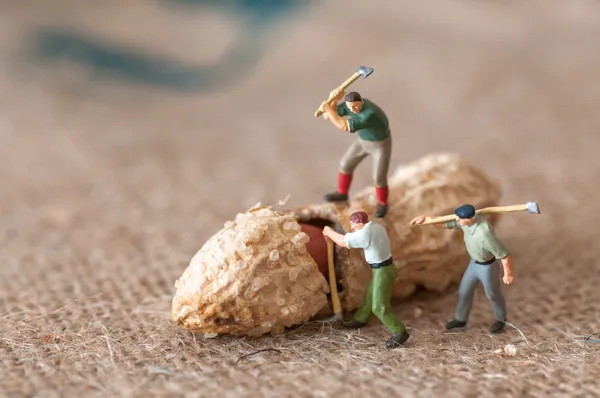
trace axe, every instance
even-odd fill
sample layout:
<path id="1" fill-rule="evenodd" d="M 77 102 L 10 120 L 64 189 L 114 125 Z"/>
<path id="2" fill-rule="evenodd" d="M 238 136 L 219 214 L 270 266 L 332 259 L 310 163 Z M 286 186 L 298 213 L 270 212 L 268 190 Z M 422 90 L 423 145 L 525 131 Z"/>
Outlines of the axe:
<path id="1" fill-rule="evenodd" d="M 351 76 L 337 88 L 342 92 L 355 81 L 361 76 L 366 79 L 375 69 L 365 66 L 360 66 L 352 76 Z M 320 107 L 315 113 L 315 117 L 320 117 L 325 111 Z M 330 103 L 331 105 L 334 99 L 333 98 L 328 100 L 329 105 Z"/>
<path id="2" fill-rule="evenodd" d="M 522 211 L 526 211 L 531 214 L 540 214 L 539 206 L 537 202 L 527 202 L 526 204 L 506 206 L 489 207 L 477 210 L 476 209 L 476 214 L 486 214 L 501 213 Z M 455 218 L 457 217 L 453 214 L 444 216 L 426 219 L 423 223 L 416 225 L 423 225 L 434 224 L 448 221 L 457 219 Z"/>
<path id="3" fill-rule="evenodd" d="M 337 289 L 337 281 L 335 273 L 334 260 L 334 251 L 333 242 L 330 238 L 326 238 L 327 244 L 328 258 L 329 276 L 329 280 L 332 300 L 334 315 L 327 320 L 330 322 L 338 321 L 343 319 L 342 309 Z"/>

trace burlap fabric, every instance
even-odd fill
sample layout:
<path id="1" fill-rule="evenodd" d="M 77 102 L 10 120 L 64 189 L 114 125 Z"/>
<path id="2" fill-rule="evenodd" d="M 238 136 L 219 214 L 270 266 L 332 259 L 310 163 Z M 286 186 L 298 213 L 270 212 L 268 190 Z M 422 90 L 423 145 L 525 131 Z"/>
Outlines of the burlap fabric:
<path id="1" fill-rule="evenodd" d="M 60 1 L 2 3 L 0 13 L 1 72 L 0 77 L 0 242 L 0 397 L 114 397 L 183 396 L 187 397 L 478 396 L 590 397 L 600 395 L 599 344 L 579 339 L 599 330 L 598 210 L 600 99 L 599 69 L 600 5 L 595 1 L 515 2 L 372 1 L 316 4 L 295 15 L 245 37 L 266 40 L 261 54 L 250 48 L 243 61 L 234 58 L 236 69 L 249 69 L 230 84 L 205 92 L 198 74 L 187 94 L 130 80 L 133 75 L 174 85 L 168 64 L 152 69 L 112 54 L 113 80 L 84 64 L 93 54 L 82 43 L 57 40 L 45 44 L 46 63 L 40 63 L 32 32 L 64 25 L 97 40 L 153 53 L 184 66 L 214 63 L 233 44 L 237 17 L 187 4 Z M 490 337 L 491 308 L 479 288 L 469 328 L 460 333 L 443 333 L 443 322 L 454 313 L 455 288 L 442 295 L 421 294 L 394 307 L 413 335 L 405 348 L 387 352 L 382 345 L 388 334 L 376 319 L 359 334 L 334 330 L 325 324 L 306 325 L 279 337 L 206 339 L 183 332 L 168 322 L 173 285 L 204 241 L 237 213 L 260 201 L 273 203 L 291 193 L 290 206 L 320 202 L 322 194 L 334 188 L 338 161 L 352 139 L 312 115 L 330 91 L 362 63 L 375 68 L 374 74 L 354 87 L 388 111 L 394 135 L 393 165 L 433 152 L 451 150 L 469 157 L 502 183 L 504 204 L 539 201 L 543 215 L 514 214 L 504 217 L 496 231 L 515 257 L 515 284 L 505 288 L 511 326 L 505 335 Z M 354 184 L 363 187 L 371 182 L 368 160 L 358 171 Z"/>

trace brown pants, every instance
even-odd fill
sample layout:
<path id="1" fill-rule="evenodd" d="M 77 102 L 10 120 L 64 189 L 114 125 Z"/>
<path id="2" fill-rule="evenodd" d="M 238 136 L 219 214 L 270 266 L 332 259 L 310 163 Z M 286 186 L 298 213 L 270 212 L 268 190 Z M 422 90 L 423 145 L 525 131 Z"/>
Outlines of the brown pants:
<path id="1" fill-rule="evenodd" d="M 357 137 L 356 141 L 351 145 L 343 157 L 340 163 L 340 172 L 347 174 L 352 174 L 357 166 L 366 156 L 371 155 L 373 162 L 373 178 L 377 187 L 385 187 L 388 183 L 387 179 L 391 157 L 391 152 L 392 146 L 391 135 L 382 141 L 366 141 Z"/>

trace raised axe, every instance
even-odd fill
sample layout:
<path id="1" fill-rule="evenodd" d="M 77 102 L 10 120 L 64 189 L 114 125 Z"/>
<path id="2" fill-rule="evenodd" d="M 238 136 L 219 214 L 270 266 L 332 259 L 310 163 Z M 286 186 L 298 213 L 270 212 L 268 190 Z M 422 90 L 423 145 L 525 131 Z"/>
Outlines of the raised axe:
<path id="1" fill-rule="evenodd" d="M 360 66 L 352 76 L 351 76 L 338 87 L 338 91 L 343 91 L 355 81 L 360 77 L 367 78 L 372 72 L 373 74 L 374 69 L 366 66 Z M 324 112 L 321 105 L 315 113 L 315 117 L 320 117 Z M 329 98 L 327 102 L 331 105 L 334 100 L 333 98 Z"/>
<path id="2" fill-rule="evenodd" d="M 526 211 L 531 214 L 540 214 L 539 206 L 537 202 L 527 202 L 526 204 L 503 206 L 489 207 L 477 210 L 476 209 L 476 214 L 486 214 L 501 213 L 522 211 Z M 441 217 L 427 218 L 423 223 L 415 225 L 423 225 L 434 224 L 448 221 L 457 219 L 453 213 L 452 215 L 440 216 Z"/>

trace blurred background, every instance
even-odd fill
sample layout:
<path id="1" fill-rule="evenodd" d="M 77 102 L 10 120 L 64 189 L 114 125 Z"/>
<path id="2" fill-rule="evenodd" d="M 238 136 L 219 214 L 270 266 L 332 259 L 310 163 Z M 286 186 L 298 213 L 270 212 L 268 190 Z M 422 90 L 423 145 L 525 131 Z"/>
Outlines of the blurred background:
<path id="1" fill-rule="evenodd" d="M 33 1 L 0 1 L 0 312 L 3 335 L 0 346 L 10 370 L 5 380 L 36 374 L 34 363 L 47 360 L 38 335 L 90 328 L 90 319 L 101 319 L 111 332 L 129 336 L 128 328 L 148 321 L 167 322 L 174 284 L 200 246 L 226 222 L 257 202 L 274 203 L 290 194 L 289 206 L 320 202 L 323 194 L 335 188 L 338 162 L 353 138 L 312 115 L 322 101 L 362 64 L 374 68 L 374 74 L 350 87 L 379 104 L 389 114 L 394 140 L 392 168 L 432 152 L 447 151 L 463 154 L 502 185 L 504 205 L 537 200 L 544 215 L 534 218 L 519 215 L 505 216 L 498 233 L 516 254 L 517 284 L 508 288 L 507 298 L 520 305 L 515 311 L 516 320 L 537 320 L 549 331 L 551 326 L 583 334 L 598 326 L 598 294 L 589 276 L 597 277 L 597 197 L 599 188 L 600 4 L 596 1 L 423 1 L 169 0 L 140 2 L 63 0 Z M 358 169 L 352 188 L 371 186 L 371 162 L 367 159 Z M 557 305 L 539 301 L 550 293 L 561 300 Z M 30 314 L 51 314 L 69 304 L 56 315 L 33 321 Z M 6 341 L 27 341 L 22 349 Z M 31 366 L 25 374 L 14 369 Z"/>

